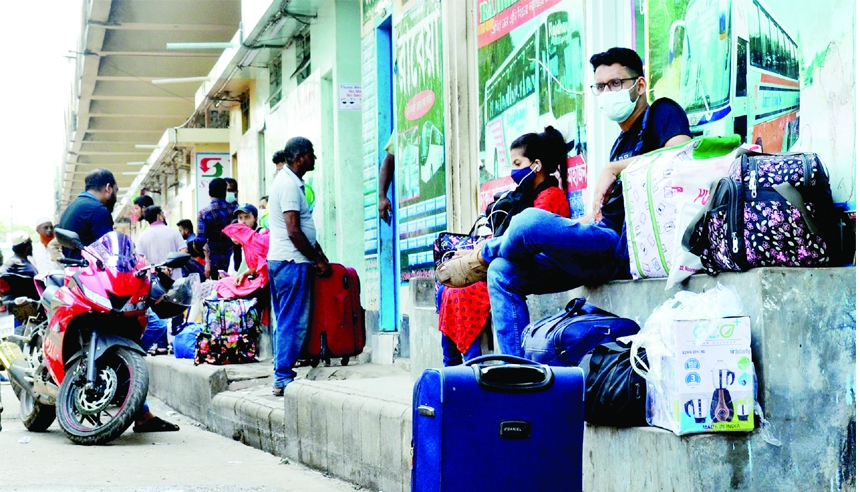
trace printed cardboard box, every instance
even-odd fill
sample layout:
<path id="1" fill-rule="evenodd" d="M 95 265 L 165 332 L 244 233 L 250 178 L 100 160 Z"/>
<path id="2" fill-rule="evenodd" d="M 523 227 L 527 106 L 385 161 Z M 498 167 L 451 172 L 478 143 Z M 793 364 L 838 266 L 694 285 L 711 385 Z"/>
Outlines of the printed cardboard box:
<path id="1" fill-rule="evenodd" d="M 751 352 L 750 319 L 746 317 L 722 318 L 716 322 L 701 320 L 674 321 L 669 338 L 665 341 L 670 353 L 662 357 L 660 386 L 648 383 L 648 420 L 650 424 L 670 430 L 678 435 L 709 432 L 750 431 L 754 430 L 755 374 Z"/>

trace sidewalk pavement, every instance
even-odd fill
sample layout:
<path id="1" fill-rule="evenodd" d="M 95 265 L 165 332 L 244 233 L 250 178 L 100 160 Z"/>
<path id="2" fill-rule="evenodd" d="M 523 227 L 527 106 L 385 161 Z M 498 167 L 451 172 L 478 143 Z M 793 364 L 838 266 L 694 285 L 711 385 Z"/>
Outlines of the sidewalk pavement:
<path id="1" fill-rule="evenodd" d="M 164 356 L 146 357 L 150 373 L 150 393 L 178 411 L 204 424 L 209 430 L 279 456 L 294 460 L 370 489 L 391 492 L 409 490 L 411 463 L 411 415 L 412 381 L 408 368 L 352 362 L 347 366 L 299 368 L 297 381 L 287 386 L 284 398 L 272 397 L 272 361 L 238 365 L 216 366 L 206 365 L 194 366 L 192 360 Z"/>

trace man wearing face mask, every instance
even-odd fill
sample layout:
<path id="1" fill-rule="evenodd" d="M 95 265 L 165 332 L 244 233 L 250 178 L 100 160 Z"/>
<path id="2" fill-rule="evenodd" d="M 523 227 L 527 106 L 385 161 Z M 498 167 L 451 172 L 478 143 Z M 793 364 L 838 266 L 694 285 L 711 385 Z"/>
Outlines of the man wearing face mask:
<path id="1" fill-rule="evenodd" d="M 202 209 L 198 215 L 198 229 L 195 246 L 199 249 L 204 251 L 205 261 L 204 269 L 206 278 L 216 280 L 220 279 L 219 270 L 226 272 L 228 268 L 233 244 L 231 240 L 222 233 L 223 229 L 231 223 L 233 214 L 237 207 L 235 203 L 226 202 L 227 184 L 225 179 L 215 178 L 209 184 L 210 205 Z"/>
<path id="2" fill-rule="evenodd" d="M 237 204 L 238 202 L 238 185 L 237 181 L 233 178 L 224 178 L 227 183 L 227 187 L 226 200 L 228 203 Z"/>
<path id="3" fill-rule="evenodd" d="M 597 98 L 598 108 L 602 114 L 619 125 L 621 132 L 611 150 L 610 163 L 606 165 L 598 178 L 595 190 L 593 209 L 594 220 L 599 223 L 604 218 L 619 230 L 623 221 L 624 213 L 620 196 L 621 188 L 617 178 L 624 169 L 641 155 L 660 148 L 675 146 L 690 140 L 692 136 L 686 115 L 681 107 L 673 100 L 666 98 L 657 99 L 650 107 L 647 102 L 645 81 L 642 61 L 635 51 L 625 48 L 612 48 L 606 52 L 593 55 L 590 60 L 594 70 L 595 83 L 590 87 Z"/>
<path id="4" fill-rule="evenodd" d="M 57 228 L 69 230 L 78 234 L 83 245 L 87 246 L 113 230 L 113 220 L 111 214 L 116 203 L 118 188 L 114 175 L 108 169 L 96 169 L 88 174 L 85 178 L 85 191 L 81 192 L 75 200 L 71 202 L 63 214 Z M 63 248 L 63 255 L 68 258 L 81 258 L 80 251 Z"/>
<path id="5" fill-rule="evenodd" d="M 669 99 L 658 99 L 650 108 L 646 100 L 646 89 L 642 61 L 634 51 L 626 48 L 614 48 L 595 55 L 590 60 L 595 72 L 595 84 L 591 86 L 600 112 L 619 125 L 621 132 L 612 149 L 609 163 L 603 168 L 596 186 L 593 216 L 572 220 L 534 208 L 527 209 L 512 218 L 508 229 L 499 240 L 490 240 L 482 246 L 448 262 L 437 270 L 437 278 L 448 287 L 463 287 L 487 278 L 493 312 L 500 308 L 493 300 L 495 292 L 507 293 L 518 298 L 522 307 L 511 314 L 507 331 L 520 334 L 530 321 L 525 299 L 527 295 L 562 292 L 584 285 L 598 285 L 614 279 L 630 278 L 621 186 L 616 184 L 618 174 L 640 155 L 660 148 L 681 144 L 691 139 L 687 118 L 681 107 Z M 518 336 L 511 336 L 507 342 L 499 337 L 501 353 L 523 356 Z"/>

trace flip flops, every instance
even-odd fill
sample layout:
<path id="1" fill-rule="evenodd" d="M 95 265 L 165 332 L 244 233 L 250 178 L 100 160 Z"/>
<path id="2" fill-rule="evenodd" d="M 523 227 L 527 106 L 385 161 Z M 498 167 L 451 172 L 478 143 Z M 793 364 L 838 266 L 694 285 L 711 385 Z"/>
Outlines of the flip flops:
<path id="1" fill-rule="evenodd" d="M 436 270 L 436 274 L 437 280 L 445 286 L 458 288 L 467 286 L 486 279 L 488 267 L 481 262 L 479 254 L 480 248 L 476 247 L 476 249 L 465 251 L 460 255 L 455 257 L 448 261 L 439 265 Z"/>
<path id="2" fill-rule="evenodd" d="M 141 424 L 133 426 L 133 432 L 138 433 L 165 432 L 179 431 L 179 426 L 175 424 L 166 421 L 158 417 L 154 417 Z"/>

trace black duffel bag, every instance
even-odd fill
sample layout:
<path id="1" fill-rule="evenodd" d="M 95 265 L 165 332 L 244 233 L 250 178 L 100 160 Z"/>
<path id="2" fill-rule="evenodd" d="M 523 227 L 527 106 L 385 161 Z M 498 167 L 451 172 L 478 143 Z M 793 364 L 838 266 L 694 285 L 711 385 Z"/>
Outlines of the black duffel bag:
<path id="1" fill-rule="evenodd" d="M 584 357 L 578 366 L 585 372 L 586 395 L 585 400 L 585 420 L 591 424 L 601 426 L 628 427 L 647 426 L 646 415 L 646 381 L 640 375 L 633 371 L 630 358 L 631 349 L 615 342 L 600 345 Z M 647 365 L 647 356 L 643 347 L 639 351 L 639 356 Z"/>

